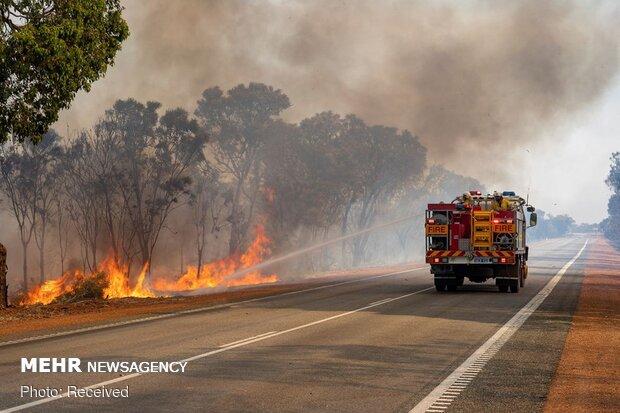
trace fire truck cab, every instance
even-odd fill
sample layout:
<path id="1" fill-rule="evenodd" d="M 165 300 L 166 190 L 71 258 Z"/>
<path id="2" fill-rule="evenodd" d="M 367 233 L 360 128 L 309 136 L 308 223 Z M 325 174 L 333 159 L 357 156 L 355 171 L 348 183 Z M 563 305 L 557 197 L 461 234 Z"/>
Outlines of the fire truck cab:
<path id="1" fill-rule="evenodd" d="M 513 192 L 507 191 L 502 193 L 503 198 L 509 201 L 510 207 L 506 210 L 497 210 L 493 195 L 483 195 L 478 191 L 470 191 L 468 196 L 457 197 L 450 203 L 429 203 L 426 211 L 425 230 L 426 260 L 434 277 L 434 283 L 437 291 L 453 291 L 463 284 L 465 277 L 474 282 L 481 283 L 494 278 L 499 291 L 517 293 L 524 285 L 527 275 L 528 247 L 526 243 L 526 229 L 535 225 L 537 219 L 534 207 Z M 526 222 L 526 211 L 530 213 L 529 226 Z"/>

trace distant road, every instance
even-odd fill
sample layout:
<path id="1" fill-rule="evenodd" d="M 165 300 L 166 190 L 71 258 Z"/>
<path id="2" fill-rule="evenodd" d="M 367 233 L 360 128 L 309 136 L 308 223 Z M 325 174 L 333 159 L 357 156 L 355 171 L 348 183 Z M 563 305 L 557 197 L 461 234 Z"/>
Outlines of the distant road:
<path id="1" fill-rule="evenodd" d="M 466 284 L 458 293 L 436 293 L 427 267 L 360 281 L 240 304 L 214 310 L 61 337 L 0 347 L 0 409 L 40 411 L 161 411 L 336 412 L 481 411 L 540 412 L 557 365 L 577 299 L 588 249 L 585 236 L 539 242 L 530 249 L 530 272 L 525 287 L 519 294 L 499 293 L 493 284 Z M 186 374 L 150 374 L 127 377 L 109 374 L 41 374 L 19 372 L 19 357 L 80 357 L 83 361 L 107 360 L 188 360 Z M 19 397 L 20 384 L 41 388 L 104 384 L 109 388 L 129 388 L 129 399 L 32 399 Z"/>

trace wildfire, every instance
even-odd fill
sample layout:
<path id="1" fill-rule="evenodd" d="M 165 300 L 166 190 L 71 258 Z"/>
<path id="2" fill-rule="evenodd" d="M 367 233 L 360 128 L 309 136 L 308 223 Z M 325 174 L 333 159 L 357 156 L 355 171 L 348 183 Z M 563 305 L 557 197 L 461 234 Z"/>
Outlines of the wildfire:
<path id="1" fill-rule="evenodd" d="M 100 263 L 92 274 L 86 274 L 80 270 L 74 270 L 66 272 L 59 278 L 47 281 L 35 287 L 27 293 L 26 297 L 22 300 L 22 304 L 48 304 L 58 297 L 64 294 L 73 292 L 78 284 L 91 277 L 95 274 L 104 273 L 106 278 L 107 286 L 103 291 L 103 297 L 108 298 L 137 297 L 153 297 L 155 296 L 149 289 L 144 286 L 144 282 L 148 269 L 148 265 L 144 265 L 138 276 L 134 287 L 130 287 L 128 274 L 129 270 L 128 266 L 117 264 L 111 255 Z"/>
<path id="2" fill-rule="evenodd" d="M 149 288 L 145 283 L 148 272 L 148 263 L 143 266 L 134 283 L 130 281 L 128 265 L 119 264 L 111 255 L 104 259 L 91 274 L 86 274 L 80 270 L 68 271 L 56 279 L 47 281 L 31 289 L 23 300 L 21 304 L 48 304 L 61 295 L 75 291 L 79 283 L 98 274 L 105 274 L 107 285 L 102 296 L 107 298 L 140 297 L 152 297 L 174 291 L 185 291 L 203 288 L 228 287 L 277 282 L 278 278 L 276 274 L 264 275 L 259 271 L 252 271 L 239 278 L 228 278 L 237 271 L 251 267 L 262 262 L 271 252 L 269 247 L 271 240 L 267 237 L 263 226 L 257 226 L 255 239 L 245 252 L 207 263 L 202 266 L 199 274 L 197 266 L 188 266 L 186 272 L 175 280 L 170 280 L 166 278 L 157 278 L 152 282 L 153 289 Z"/>
<path id="3" fill-rule="evenodd" d="M 154 283 L 154 288 L 159 291 L 183 291 L 222 286 L 228 287 L 276 282 L 278 278 L 276 274 L 264 275 L 257 271 L 250 272 L 239 278 L 227 279 L 238 270 L 248 268 L 260 263 L 270 254 L 270 239 L 266 236 L 264 226 L 257 226 L 255 239 L 245 252 L 207 263 L 202 266 L 199 273 L 197 266 L 189 266 L 184 274 L 174 281 L 159 278 Z"/>
<path id="4" fill-rule="evenodd" d="M 138 276 L 134 288 L 130 287 L 129 278 L 127 275 L 130 271 L 127 265 L 118 265 L 112 257 L 107 257 L 102 263 L 99 270 L 107 275 L 108 286 L 104 291 L 104 297 L 109 298 L 138 297 L 144 298 L 156 296 L 148 289 L 143 285 L 148 271 L 148 263 L 143 266 Z"/>
<path id="5" fill-rule="evenodd" d="M 70 271 L 65 273 L 60 277 L 56 279 L 46 281 L 41 284 L 36 286 L 29 291 L 24 299 L 22 299 L 22 304 L 37 304 L 35 303 L 47 304 L 51 303 L 55 298 L 65 293 L 72 291 L 74 283 L 80 276 L 81 272 L 79 271 Z"/>

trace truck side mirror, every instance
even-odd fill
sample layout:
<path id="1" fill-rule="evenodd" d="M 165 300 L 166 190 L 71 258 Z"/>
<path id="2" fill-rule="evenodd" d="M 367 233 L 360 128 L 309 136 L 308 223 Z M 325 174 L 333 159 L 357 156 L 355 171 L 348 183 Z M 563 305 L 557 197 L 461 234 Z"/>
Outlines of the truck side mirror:
<path id="1" fill-rule="evenodd" d="M 527 206 L 527 211 L 530 212 L 534 212 L 535 210 L 535 208 L 534 207 L 530 205 L 531 206 Z"/>
<path id="2" fill-rule="evenodd" d="M 530 227 L 536 226 L 537 222 L 537 214 L 534 212 L 533 211 L 530 215 L 529 224 Z"/>

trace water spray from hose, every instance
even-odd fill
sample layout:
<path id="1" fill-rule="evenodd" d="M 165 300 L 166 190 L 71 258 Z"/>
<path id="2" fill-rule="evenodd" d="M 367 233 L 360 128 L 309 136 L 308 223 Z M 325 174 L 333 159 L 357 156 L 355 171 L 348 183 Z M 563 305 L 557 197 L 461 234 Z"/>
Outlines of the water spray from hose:
<path id="1" fill-rule="evenodd" d="M 301 248 L 283 255 L 273 258 L 252 266 L 239 270 L 226 278 L 230 280 L 239 278 L 251 272 L 263 269 L 270 266 L 323 248 L 334 244 L 382 229 L 419 218 L 426 214 L 422 213 L 401 218 L 388 222 L 375 225 L 371 227 L 325 241 L 316 244 L 311 246 Z M 198 289 L 190 292 L 190 295 L 197 295 L 205 293 L 206 289 Z"/>

